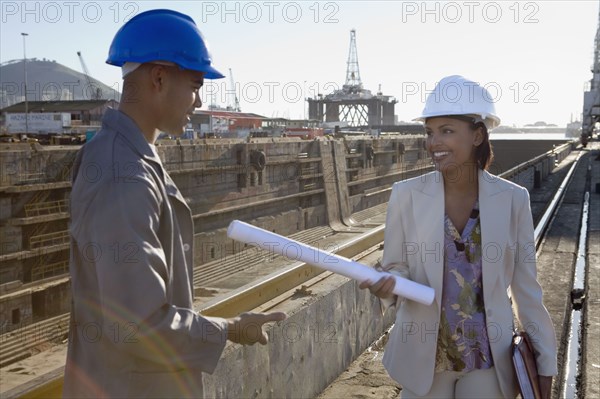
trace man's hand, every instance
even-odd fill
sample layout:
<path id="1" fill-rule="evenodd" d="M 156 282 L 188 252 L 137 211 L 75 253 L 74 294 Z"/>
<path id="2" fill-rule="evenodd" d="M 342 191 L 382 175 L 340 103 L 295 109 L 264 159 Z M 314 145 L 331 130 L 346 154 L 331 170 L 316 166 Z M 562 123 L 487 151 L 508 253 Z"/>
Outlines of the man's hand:
<path id="1" fill-rule="evenodd" d="M 385 276 L 375 283 L 370 282 L 372 281 L 367 280 L 363 282 L 359 285 L 359 288 L 362 289 L 368 288 L 372 294 L 382 299 L 386 299 L 393 298 L 394 296 L 393 290 L 395 286 L 395 280 L 394 276 L 390 275 L 391 276 Z"/>
<path id="2" fill-rule="evenodd" d="M 263 329 L 263 324 L 270 322 L 284 320 L 287 316 L 287 314 L 283 312 L 259 313 L 245 312 L 234 318 L 227 319 L 228 325 L 228 340 L 237 343 L 245 345 L 252 345 L 258 342 L 264 345 L 268 343 L 268 335 Z"/>
<path id="3" fill-rule="evenodd" d="M 552 380 L 553 376 L 543 376 L 539 375 L 538 378 L 540 392 L 542 399 L 550 399 L 551 397 Z"/>

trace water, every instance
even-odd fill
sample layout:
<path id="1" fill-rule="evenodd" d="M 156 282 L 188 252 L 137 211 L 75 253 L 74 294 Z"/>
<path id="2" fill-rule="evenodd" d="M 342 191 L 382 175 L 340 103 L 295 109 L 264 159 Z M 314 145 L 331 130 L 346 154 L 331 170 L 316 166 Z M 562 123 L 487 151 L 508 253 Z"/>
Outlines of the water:
<path id="1" fill-rule="evenodd" d="M 581 312 L 573 309 L 571 316 L 571 326 L 569 334 L 569 342 L 566 356 L 567 370 L 564 383 L 562 397 L 568 399 L 576 399 L 581 397 L 578 392 L 577 387 L 577 376 L 580 372 L 579 367 L 581 330 L 580 332 L 581 322 Z"/>
<path id="2" fill-rule="evenodd" d="M 576 398 L 583 397 L 577 388 L 577 378 L 581 373 L 580 364 L 582 332 L 581 329 L 581 309 L 582 299 L 578 301 L 574 301 L 571 316 L 571 324 L 569 340 L 566 356 L 566 360 L 567 367 L 563 389 L 563 398 Z M 585 281 L 586 265 L 587 243 L 587 231 L 589 214 L 589 192 L 585 193 L 581 222 L 581 225 L 573 285 L 573 290 L 583 291 Z"/>
<path id="3" fill-rule="evenodd" d="M 566 140 L 575 139 L 572 137 L 566 137 L 565 133 L 496 133 L 492 131 L 490 135 L 491 140 Z"/>

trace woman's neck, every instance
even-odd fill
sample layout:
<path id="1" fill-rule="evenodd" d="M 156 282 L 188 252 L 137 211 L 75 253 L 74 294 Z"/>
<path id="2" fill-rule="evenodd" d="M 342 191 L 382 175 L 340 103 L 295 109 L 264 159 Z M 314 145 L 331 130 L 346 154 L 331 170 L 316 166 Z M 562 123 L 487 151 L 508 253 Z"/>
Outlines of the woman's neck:
<path id="1" fill-rule="evenodd" d="M 441 172 L 444 179 L 444 191 L 446 195 L 472 196 L 473 195 L 477 196 L 478 192 L 478 167 L 475 165 L 464 165 L 460 168 L 445 172 Z"/>

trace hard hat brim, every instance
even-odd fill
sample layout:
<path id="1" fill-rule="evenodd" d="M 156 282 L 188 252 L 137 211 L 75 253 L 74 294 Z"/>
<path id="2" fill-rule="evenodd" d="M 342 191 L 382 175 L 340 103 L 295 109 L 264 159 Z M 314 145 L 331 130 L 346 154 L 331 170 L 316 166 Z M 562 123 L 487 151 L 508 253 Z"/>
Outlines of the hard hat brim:
<path id="1" fill-rule="evenodd" d="M 202 65 L 196 65 L 192 63 L 184 63 L 180 62 L 178 63 L 173 63 L 179 65 L 182 69 L 186 69 L 205 73 L 204 74 L 204 79 L 220 79 L 226 76 L 211 65 L 204 64 Z M 138 58 L 132 57 L 131 56 L 132 60 L 127 62 L 133 62 L 142 64 L 145 63 L 151 63 L 159 60 L 151 59 L 147 60 L 143 58 Z M 126 62 L 117 62 L 110 59 L 106 61 L 107 64 L 122 67 Z"/>
<path id="2" fill-rule="evenodd" d="M 200 72 L 204 72 L 204 78 L 207 79 L 220 79 L 225 78 L 225 75 L 213 67 L 211 66 L 207 66 L 209 67 L 204 67 Z"/>

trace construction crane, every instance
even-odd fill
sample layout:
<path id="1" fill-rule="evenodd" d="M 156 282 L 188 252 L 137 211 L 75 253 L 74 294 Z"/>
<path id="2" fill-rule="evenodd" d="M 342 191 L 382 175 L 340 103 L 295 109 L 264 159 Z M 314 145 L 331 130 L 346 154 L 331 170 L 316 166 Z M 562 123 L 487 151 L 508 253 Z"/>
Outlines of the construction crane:
<path id="1" fill-rule="evenodd" d="M 232 99 L 233 99 L 232 104 L 231 104 L 227 107 L 236 112 L 241 112 L 239 101 L 237 96 L 235 82 L 233 77 L 232 70 L 233 69 L 229 68 L 229 74 L 231 90 Z"/>
<path id="2" fill-rule="evenodd" d="M 91 97 L 92 100 L 97 100 L 102 99 L 102 89 L 94 84 L 91 77 L 88 69 L 84 61 L 81 51 L 76 51 L 79 58 L 84 74 L 86 78 L 88 87 L 92 90 Z M 84 90 L 84 96 L 87 90 Z"/>

